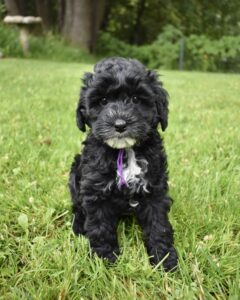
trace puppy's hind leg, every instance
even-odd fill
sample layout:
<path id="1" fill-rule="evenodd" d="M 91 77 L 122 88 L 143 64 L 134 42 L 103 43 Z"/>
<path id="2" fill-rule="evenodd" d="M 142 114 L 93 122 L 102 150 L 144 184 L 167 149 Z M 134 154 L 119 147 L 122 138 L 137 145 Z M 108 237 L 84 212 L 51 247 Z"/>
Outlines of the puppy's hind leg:
<path id="1" fill-rule="evenodd" d="M 72 207 L 73 217 L 73 221 L 72 226 L 73 230 L 76 235 L 81 234 L 85 234 L 84 227 L 85 219 L 85 215 L 81 204 L 80 193 L 80 178 L 81 180 L 80 168 L 81 156 L 77 154 L 72 165 L 70 174 L 69 183 L 69 189 L 70 189 L 73 206 Z"/>

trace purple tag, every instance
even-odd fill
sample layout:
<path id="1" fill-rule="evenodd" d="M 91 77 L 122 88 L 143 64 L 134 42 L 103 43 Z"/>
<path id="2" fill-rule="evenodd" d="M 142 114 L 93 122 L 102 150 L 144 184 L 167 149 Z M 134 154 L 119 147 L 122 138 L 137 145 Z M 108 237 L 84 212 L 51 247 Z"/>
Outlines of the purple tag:
<path id="1" fill-rule="evenodd" d="M 128 185 L 124 177 L 123 172 L 123 163 L 124 149 L 120 149 L 118 154 L 117 163 L 117 173 L 119 177 L 118 187 L 120 188 L 125 185 L 127 188 L 128 186 Z"/>

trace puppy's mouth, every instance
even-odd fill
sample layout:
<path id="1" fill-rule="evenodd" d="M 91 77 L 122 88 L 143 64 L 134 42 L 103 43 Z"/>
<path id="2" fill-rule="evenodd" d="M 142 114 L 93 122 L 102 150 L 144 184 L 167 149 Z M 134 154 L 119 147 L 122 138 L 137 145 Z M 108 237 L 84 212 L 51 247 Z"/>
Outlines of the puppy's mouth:
<path id="1" fill-rule="evenodd" d="M 132 147 L 136 142 L 137 141 L 133 138 L 127 137 L 112 137 L 114 138 L 110 138 L 105 141 L 111 148 L 119 149 L 128 148 Z"/>

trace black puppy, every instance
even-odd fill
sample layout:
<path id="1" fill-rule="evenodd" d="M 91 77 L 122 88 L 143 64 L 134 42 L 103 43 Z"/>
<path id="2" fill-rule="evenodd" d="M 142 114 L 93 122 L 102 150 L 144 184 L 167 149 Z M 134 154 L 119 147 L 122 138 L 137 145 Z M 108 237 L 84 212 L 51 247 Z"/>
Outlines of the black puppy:
<path id="1" fill-rule="evenodd" d="M 168 219 L 168 214 L 171 204 L 171 199 L 167 194 L 168 190 L 167 175 L 167 161 L 161 138 L 156 127 L 160 123 L 162 130 L 166 129 L 168 121 L 168 105 L 167 94 L 158 80 L 155 72 L 147 70 L 138 60 L 115 57 L 101 60 L 94 66 L 94 73 L 86 73 L 83 81 L 84 85 L 81 91 L 80 98 L 77 109 L 77 125 L 81 131 L 85 131 L 85 123 L 90 127 L 90 131 L 84 144 L 84 148 L 81 155 L 76 156 L 71 169 L 69 184 L 73 205 L 73 231 L 77 234 L 83 234 L 89 238 L 92 251 L 114 263 L 119 253 L 117 234 L 118 219 L 123 215 L 134 214 L 142 228 L 144 235 L 146 247 L 152 264 L 156 264 L 165 258 L 163 263 L 165 270 L 171 270 L 177 266 L 177 255 L 173 245 L 173 231 Z"/>

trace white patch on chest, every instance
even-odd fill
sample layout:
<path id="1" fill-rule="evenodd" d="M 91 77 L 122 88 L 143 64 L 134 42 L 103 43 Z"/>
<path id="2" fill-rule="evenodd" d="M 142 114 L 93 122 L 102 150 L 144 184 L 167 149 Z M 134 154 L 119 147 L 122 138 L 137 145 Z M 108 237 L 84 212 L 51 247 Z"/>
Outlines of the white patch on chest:
<path id="1" fill-rule="evenodd" d="M 131 138 L 112 138 L 107 140 L 106 141 L 106 142 L 110 147 L 118 149 L 124 149 L 122 148 L 132 147 L 136 142 L 136 140 Z"/>
<path id="2" fill-rule="evenodd" d="M 134 150 L 129 148 L 130 149 L 126 149 L 127 160 L 127 164 L 123 169 L 123 175 L 128 185 L 128 187 L 131 191 L 133 193 L 137 192 L 137 193 L 142 189 L 146 192 L 148 192 L 147 187 L 147 182 L 144 177 L 145 173 L 146 175 L 148 162 L 144 159 L 136 159 L 135 153 Z M 117 179 L 119 184 L 119 176 Z"/>

